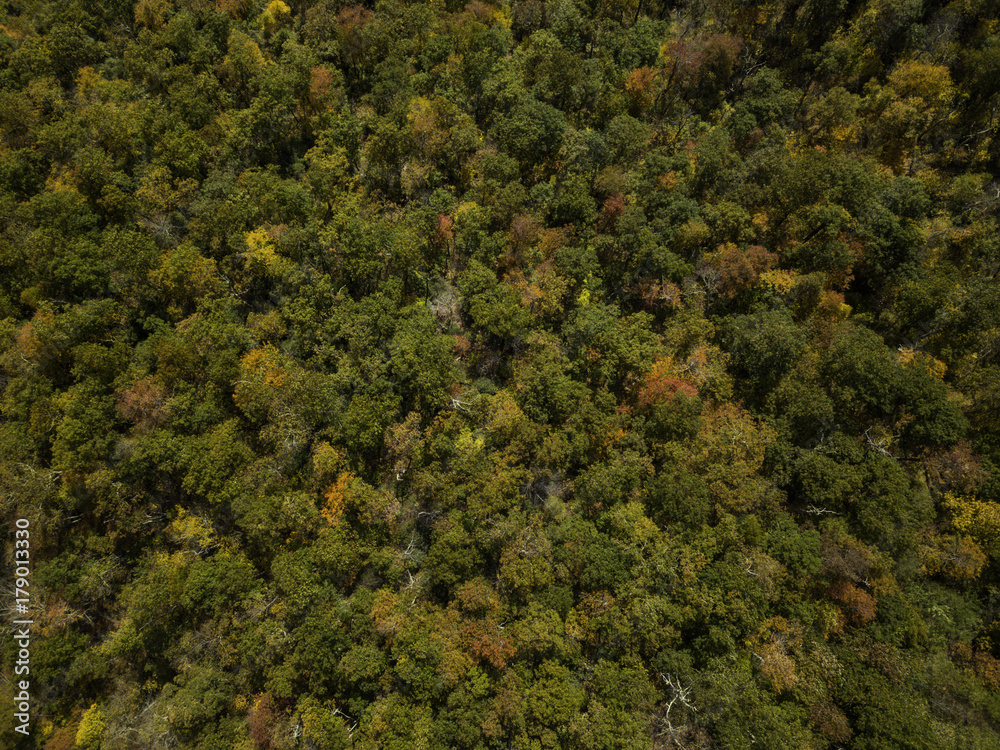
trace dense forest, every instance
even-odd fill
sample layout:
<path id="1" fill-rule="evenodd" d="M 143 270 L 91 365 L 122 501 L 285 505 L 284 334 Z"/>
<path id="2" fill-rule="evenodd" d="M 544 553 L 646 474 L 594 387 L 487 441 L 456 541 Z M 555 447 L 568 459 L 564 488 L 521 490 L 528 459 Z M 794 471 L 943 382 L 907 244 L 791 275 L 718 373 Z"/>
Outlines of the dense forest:
<path id="1" fill-rule="evenodd" d="M 985 0 L 453 0 L 9 0 L 0 4 L 0 520 L 5 553 L 0 745 L 58 750 L 272 750 L 715 749 L 996 750 L 1000 734 L 1000 5 Z M 31 734 L 15 733 L 14 565 L 16 519 L 31 524 Z"/>

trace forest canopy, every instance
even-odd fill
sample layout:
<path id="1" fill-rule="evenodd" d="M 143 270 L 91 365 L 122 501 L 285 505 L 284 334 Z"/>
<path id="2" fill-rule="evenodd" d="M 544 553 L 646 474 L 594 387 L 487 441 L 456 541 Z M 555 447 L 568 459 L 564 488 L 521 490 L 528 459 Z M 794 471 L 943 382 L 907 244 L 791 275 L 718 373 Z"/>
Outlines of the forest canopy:
<path id="1" fill-rule="evenodd" d="M 986 0 L 679 0 L 432 0 L 9 0 L 0 5 L 0 528 L 9 571 L 14 571 L 17 518 L 31 524 L 31 735 L 14 733 L 16 642 L 3 639 L 0 733 L 26 748 L 101 750 L 339 750 L 582 750 L 811 748 L 991 750 L 1000 742 L 1000 16 Z"/>

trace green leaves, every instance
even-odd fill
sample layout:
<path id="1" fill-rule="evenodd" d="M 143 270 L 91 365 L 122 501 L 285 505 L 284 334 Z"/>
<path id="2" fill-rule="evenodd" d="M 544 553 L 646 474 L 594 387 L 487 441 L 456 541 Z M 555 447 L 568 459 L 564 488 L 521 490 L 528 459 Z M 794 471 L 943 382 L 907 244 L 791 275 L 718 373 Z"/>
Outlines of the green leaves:
<path id="1" fill-rule="evenodd" d="M 584 693 L 576 683 L 574 676 L 567 668 L 552 662 L 544 662 L 537 671 L 528 695 L 527 716 L 529 723 L 529 733 L 538 737 L 542 748 L 555 748 L 568 747 L 570 739 L 569 727 L 584 703 Z"/>
<path id="2" fill-rule="evenodd" d="M 476 328 L 501 340 L 506 340 L 525 333 L 531 322 L 529 311 L 522 308 L 520 295 L 508 284 L 497 281 L 496 275 L 488 268 L 474 261 L 458 280 L 458 285 L 464 296 L 469 315 L 473 321 Z"/>
<path id="3" fill-rule="evenodd" d="M 507 153 L 519 161 L 523 172 L 538 163 L 539 157 L 544 158 L 554 156 L 567 125 L 564 115 L 556 108 L 532 98 L 528 98 L 515 106 L 512 110 L 497 117 L 496 137 Z"/>
<path id="4" fill-rule="evenodd" d="M 780 7 L 623 0 L 343 4 L 337 0 L 112 3 L 15 3 L 0 22 L 0 495 L 8 530 L 30 520 L 36 665 L 50 694 L 37 715 L 49 745 L 203 748 L 449 748 L 858 747 L 995 747 L 997 623 L 991 622 L 1000 460 L 996 193 L 997 14 L 979 2 L 929 11 L 908 0 Z"/>
<path id="5" fill-rule="evenodd" d="M 882 420 L 902 429 L 901 444 L 911 449 L 921 445 L 944 445 L 961 438 L 967 423 L 954 404 L 949 401 L 947 388 L 924 368 L 918 365 L 903 365 L 884 345 L 875 334 L 862 327 L 846 330 L 835 342 L 828 354 L 822 371 L 830 383 L 829 390 L 842 418 L 849 419 L 859 428 L 867 429 L 863 421 Z"/>
<path id="6" fill-rule="evenodd" d="M 726 319 L 722 333 L 722 337 L 730 357 L 731 366 L 738 378 L 746 385 L 748 394 L 754 403 L 762 403 L 806 348 L 806 336 L 783 311 L 774 310 L 745 316 L 731 316 Z"/>
<path id="7" fill-rule="evenodd" d="M 390 353 L 390 373 L 400 384 L 404 401 L 403 409 L 414 408 L 429 414 L 446 403 L 446 390 L 454 381 L 454 361 L 451 354 L 453 340 L 437 332 L 434 319 L 424 305 L 415 309 L 399 311 L 404 319 L 389 345 Z"/>

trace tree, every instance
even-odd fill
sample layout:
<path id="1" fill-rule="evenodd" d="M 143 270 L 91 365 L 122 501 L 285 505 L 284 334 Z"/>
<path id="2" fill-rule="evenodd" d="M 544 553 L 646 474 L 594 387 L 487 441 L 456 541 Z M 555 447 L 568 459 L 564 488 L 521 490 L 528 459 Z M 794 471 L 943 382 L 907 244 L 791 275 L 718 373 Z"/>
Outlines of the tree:
<path id="1" fill-rule="evenodd" d="M 529 98 L 517 105 L 510 111 L 498 116 L 495 128 L 497 140 L 507 153 L 519 161 L 523 173 L 528 172 L 528 167 L 538 163 L 539 157 L 545 158 L 554 156 L 560 144 L 566 125 L 565 117 L 557 108 L 533 98 Z"/>
<path id="2" fill-rule="evenodd" d="M 569 669 L 554 662 L 545 662 L 538 668 L 527 702 L 528 733 L 537 739 L 541 747 L 546 748 L 568 747 L 571 740 L 569 727 L 584 703 L 584 693 L 578 685 Z"/>

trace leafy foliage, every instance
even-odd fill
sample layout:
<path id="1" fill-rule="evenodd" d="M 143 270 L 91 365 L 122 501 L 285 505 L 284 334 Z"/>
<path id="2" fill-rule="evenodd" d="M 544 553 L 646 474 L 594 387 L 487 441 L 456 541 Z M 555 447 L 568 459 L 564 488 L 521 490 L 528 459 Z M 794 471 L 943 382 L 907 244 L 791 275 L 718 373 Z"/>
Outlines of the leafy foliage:
<path id="1" fill-rule="evenodd" d="M 33 734 L 21 744 L 38 748 L 520 748 L 994 748 L 1000 743 L 1000 622 L 995 601 L 1000 567 L 1000 245 L 998 241 L 1000 18 L 990 4 L 871 0 L 758 4 L 648 0 L 401 3 L 318 0 L 140 0 L 136 3 L 16 0 L 0 8 L 0 504 L 6 561 L 16 562 L 15 519 L 31 522 Z M 1 697 L 13 701 L 15 646 L 3 647 Z"/>

